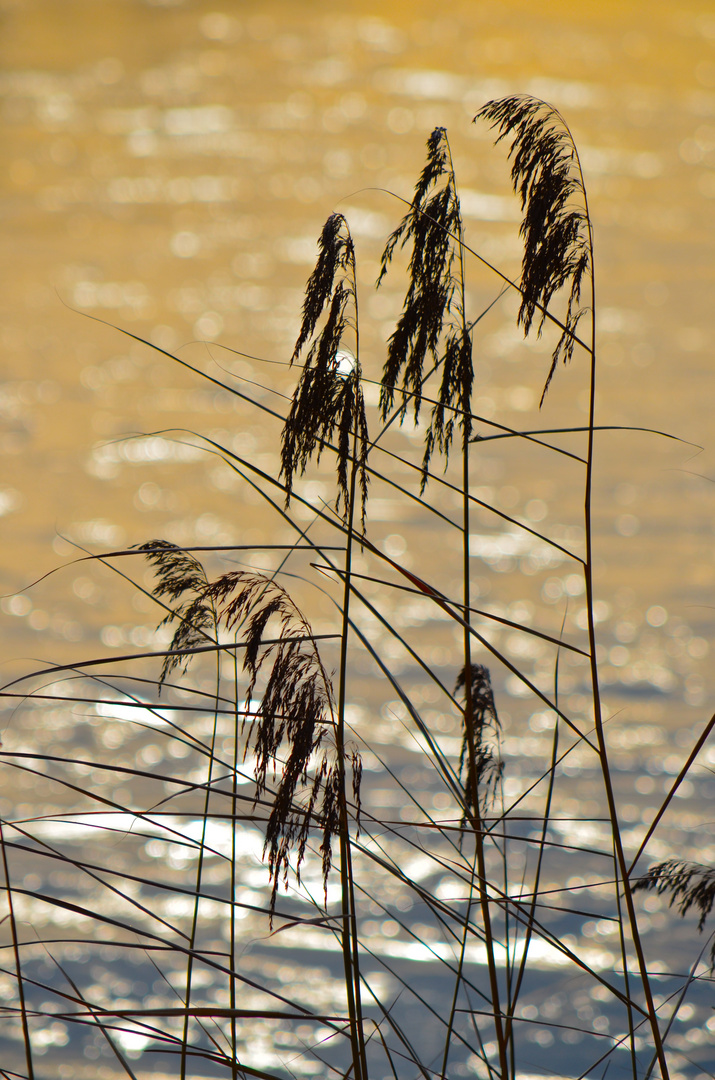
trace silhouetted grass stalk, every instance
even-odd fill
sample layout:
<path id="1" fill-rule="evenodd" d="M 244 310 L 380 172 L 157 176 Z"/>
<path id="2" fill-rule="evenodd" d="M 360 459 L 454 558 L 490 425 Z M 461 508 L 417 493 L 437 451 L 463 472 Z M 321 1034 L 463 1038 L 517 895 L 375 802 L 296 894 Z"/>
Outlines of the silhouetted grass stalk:
<path id="1" fill-rule="evenodd" d="M 645 956 L 641 940 L 622 840 L 604 730 L 601 696 L 596 651 L 596 626 L 594 613 L 593 566 L 593 535 L 592 502 L 596 392 L 596 299 L 592 227 L 585 184 L 578 152 L 569 132 L 579 173 L 584 201 L 588 235 L 591 290 L 591 335 L 588 415 L 589 419 L 584 512 L 586 555 L 584 574 L 590 655 L 591 681 L 595 726 L 612 830 L 615 857 L 618 871 L 617 894 L 622 886 L 627 911 L 630 931 L 637 958 L 653 1038 L 663 1080 L 667 1080 L 669 1074 Z M 629 1003 L 628 1012 L 631 1035 L 631 1054 L 635 1053 L 631 1010 Z M 628 971 L 627 955 L 623 951 L 624 974 Z"/>
<path id="2" fill-rule="evenodd" d="M 346 768 L 345 711 L 347 692 L 351 584 L 353 547 L 355 536 L 355 504 L 357 487 L 359 452 L 359 427 L 356 417 L 352 429 L 352 448 L 347 512 L 339 676 L 336 727 L 336 745 L 339 775 L 340 799 L 340 868 L 343 911 L 342 942 L 353 1052 L 353 1069 L 355 1080 L 367 1080 L 368 1072 L 365 1048 L 364 1023 L 362 1008 L 359 944 L 354 887 L 354 879 L 347 794 Z M 351 264 L 355 343 L 355 373 L 360 370 L 359 315 L 354 257 Z M 346 379 L 353 379 L 353 371 L 346 373 Z M 360 388 L 356 385 L 354 390 L 356 398 Z"/>
<path id="3" fill-rule="evenodd" d="M 220 681 L 220 666 L 221 654 L 217 651 L 215 655 L 216 671 L 216 710 L 214 714 L 202 817 L 202 829 L 196 870 L 195 891 L 187 956 L 185 1004 L 186 1009 L 181 1047 L 180 1072 L 180 1080 L 186 1080 L 187 1054 L 189 1043 L 189 1028 L 194 956 L 199 925 L 199 919 L 207 828 L 208 827 L 217 734 Z M 218 644 L 218 622 L 213 604 L 211 610 L 215 639 Z"/>

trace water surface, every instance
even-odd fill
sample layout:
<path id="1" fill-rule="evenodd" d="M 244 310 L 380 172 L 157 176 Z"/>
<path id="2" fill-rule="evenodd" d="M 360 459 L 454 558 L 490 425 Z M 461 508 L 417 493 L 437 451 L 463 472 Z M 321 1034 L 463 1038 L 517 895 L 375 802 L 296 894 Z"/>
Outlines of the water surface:
<path id="1" fill-rule="evenodd" d="M 595 504 L 600 658 L 622 811 L 634 853 L 647 821 L 713 708 L 713 476 L 711 340 L 715 190 L 715 23 L 710 5 L 481 3 L 450 6 L 448 18 L 428 4 L 315 4 L 93 3 L 9 0 L 1 5 L 2 249 L 0 427 L 4 668 L 8 679 L 38 666 L 149 648 L 154 641 L 157 607 L 104 567 L 71 564 L 80 549 L 99 553 L 161 536 L 180 544 L 256 545 L 238 561 L 270 570 L 278 563 L 260 544 L 288 542 L 292 535 L 200 440 L 204 435 L 277 475 L 279 424 L 129 335 L 140 337 L 281 412 L 295 380 L 288 367 L 321 224 L 333 209 L 346 214 L 358 247 L 363 366 L 377 379 L 404 285 L 397 273 L 377 295 L 373 289 L 383 243 L 411 194 L 429 131 L 442 124 L 450 133 L 470 244 L 512 276 L 519 274 L 518 206 L 510 192 L 504 154 L 471 119 L 486 99 L 517 91 L 545 97 L 562 111 L 580 148 L 595 228 L 600 351 L 598 423 L 666 431 L 685 443 L 642 432 L 603 433 L 598 440 Z M 578 567 L 486 512 L 474 514 L 471 542 L 475 595 L 493 614 L 554 632 L 584 633 L 584 604 Z M 584 423 L 588 372 L 580 358 L 558 373 L 541 412 L 537 407 L 549 362 L 548 341 L 524 343 L 514 324 L 516 301 L 508 295 L 491 310 L 475 340 L 479 414 L 516 428 Z M 490 443 L 473 456 L 474 496 L 566 543 L 580 544 L 581 494 L 576 470 L 510 444 Z M 3 735 L 5 749 L 66 753 L 95 740 L 121 762 L 176 768 L 177 746 L 159 732 L 150 742 L 112 702 L 97 708 L 7 710 Z M 378 546 L 449 593 L 457 578 L 458 540 L 374 482 L 369 535 Z M 364 657 L 355 656 L 352 714 L 358 729 L 445 810 L 396 702 Z M 515 798 L 536 778 L 550 754 L 550 716 L 497 664 L 492 670 L 505 732 L 506 794 Z M 710 858 L 714 752 L 707 748 L 650 853 Z M 243 962 L 292 995 L 329 985 L 323 943 L 285 937 L 248 950 Z M 384 600 L 449 681 L 458 662 L 454 636 L 423 601 Z M 459 752 L 452 721 L 366 610 L 361 623 L 445 738 L 445 753 Z M 652 902 L 649 914 L 653 954 L 673 971 L 700 946 L 692 919 L 681 925 Z M 574 751 L 559 807 L 563 818 L 598 817 L 602 793 L 591 761 Z M 708 993 L 703 989 L 674 1040 L 683 1077 L 708 1068 Z M 43 1044 L 59 1076 L 95 1076 L 102 1042 L 75 1046 L 59 1021 Z M 522 635 L 490 626 L 489 638 L 544 688 L 553 683 L 553 655 Z M 374 914 L 364 933 L 378 955 L 402 963 L 427 960 L 394 921 Z M 188 863 L 136 830 L 116 858 L 119 871 L 156 860 L 179 880 Z M 561 1015 L 569 996 L 548 949 L 535 966 L 544 979 L 529 991 L 545 1018 Z M 5 817 L 70 808 L 20 776 L 1 799 Z M 592 941 L 593 965 L 614 963 L 609 923 L 583 918 L 558 929 Z M 409 806 L 372 757 L 370 806 L 410 818 Z M 584 668 L 564 662 L 560 692 L 571 714 L 585 716 L 589 707 Z M 497 283 L 475 262 L 468 265 L 469 302 L 476 314 L 496 297 Z M 36 835 L 88 851 L 89 824 L 38 824 Z M 264 896 L 259 837 L 246 830 L 243 887 Z M 245 1047 L 256 1067 L 277 1068 L 276 1044 L 246 1029 Z M 171 1060 L 142 1055 L 147 1040 L 126 1036 L 126 1049 L 149 1075 L 172 1072 Z M 597 822 L 561 826 L 568 842 L 605 843 L 607 833 Z M 330 628 L 333 608 L 315 590 L 301 591 L 318 631 Z M 145 1000 L 152 981 L 144 967 L 123 975 L 127 1000 Z M 534 1071 L 552 1068 L 551 1032 L 533 1031 Z M 331 500 L 332 478 L 327 471 L 309 477 L 308 498 Z M 155 797 L 105 776 L 118 801 Z M 421 434 L 408 432 L 393 444 L 420 459 Z M 560 1042 L 559 1072 L 568 1076 L 576 1043 Z M 606 1006 L 582 990 L 583 1023 Z M 99 986 L 116 961 L 106 946 L 94 976 Z M 579 864 L 571 877 L 587 885 L 595 868 Z M 66 562 L 64 569 L 26 590 L 30 581 Z M 455 1076 L 477 1068 L 467 1059 L 454 1062 Z M 257 917 L 246 940 L 266 934 Z M 218 909 L 206 924 L 222 933 Z M 31 890 L 43 881 L 27 866 Z M 28 921 L 48 918 L 28 906 Z"/>

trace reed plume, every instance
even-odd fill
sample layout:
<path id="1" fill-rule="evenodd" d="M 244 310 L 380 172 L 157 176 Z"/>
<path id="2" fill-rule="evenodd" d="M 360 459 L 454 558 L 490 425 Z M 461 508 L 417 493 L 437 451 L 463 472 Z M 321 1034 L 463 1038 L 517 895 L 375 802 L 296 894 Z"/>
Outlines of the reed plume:
<path id="1" fill-rule="evenodd" d="M 466 774 L 464 784 L 465 798 L 463 825 L 472 814 L 482 818 L 493 802 L 503 775 L 504 766 L 498 755 L 498 740 L 501 727 L 496 708 L 489 669 L 482 664 L 471 663 L 470 698 L 472 712 L 473 748 L 471 748 L 468 730 L 465 724 L 460 757 L 460 775 Z M 457 679 L 454 692 L 464 691 L 465 704 L 467 700 L 466 685 L 466 669 L 462 669 Z M 477 793 L 478 805 L 474 805 L 474 794 Z"/>
<path id="2" fill-rule="evenodd" d="M 178 623 L 163 662 L 158 681 L 159 695 L 169 675 L 177 669 L 186 672 L 191 659 L 191 651 L 197 646 L 215 638 L 217 621 L 215 609 L 208 595 L 209 583 L 202 564 L 191 553 L 168 541 L 156 539 L 137 546 L 137 550 L 144 553 L 155 571 L 157 578 L 153 588 L 153 595 L 160 600 L 167 600 L 172 604 L 158 628 L 174 623 Z"/>
<path id="3" fill-rule="evenodd" d="M 511 175 L 514 191 L 519 197 L 524 215 L 520 228 L 524 243 L 521 280 L 521 303 L 517 320 L 527 336 L 535 321 L 537 336 L 541 335 L 551 300 L 564 286 L 569 289 L 566 313 L 541 397 L 542 404 L 560 358 L 565 364 L 572 359 L 578 323 L 588 309 L 580 306 L 583 282 L 592 273 L 590 233 L 591 228 L 578 155 L 571 132 L 558 111 L 544 101 L 528 96 L 518 95 L 488 102 L 477 114 L 474 120 L 485 119 L 498 129 L 497 143 L 506 138 L 511 139 L 508 155 L 512 162 Z"/>
<path id="4" fill-rule="evenodd" d="M 177 666 L 185 672 L 192 657 L 192 649 L 213 633 L 215 641 L 219 628 L 240 637 L 247 680 L 241 729 L 251 726 L 243 757 L 250 748 L 255 754 L 256 803 L 269 794 L 270 811 L 266 829 L 265 847 L 272 886 L 270 909 L 274 912 L 279 883 L 287 885 L 292 851 L 296 852 L 295 872 L 298 883 L 311 831 L 318 822 L 325 891 L 332 862 L 332 838 L 338 831 L 340 791 L 334 741 L 335 703 L 331 682 L 323 666 L 310 625 L 285 590 L 269 576 L 249 571 L 231 571 L 209 582 L 201 563 L 191 554 L 166 541 L 154 540 L 140 547 L 159 574 L 153 595 L 181 601 L 160 623 L 179 622 L 162 667 L 160 685 Z M 350 752 L 353 793 L 359 817 L 361 762 L 356 749 Z M 264 683 L 259 702 L 255 699 L 258 681 Z"/>
<path id="5" fill-rule="evenodd" d="M 676 906 L 680 914 L 684 917 L 692 907 L 699 913 L 698 929 L 702 931 L 715 902 L 715 869 L 700 864 L 673 859 L 669 859 L 651 867 L 646 874 L 633 884 L 633 891 L 651 891 L 659 895 L 670 894 L 670 907 Z M 710 951 L 711 968 L 715 968 L 715 940 Z"/>
<path id="6" fill-rule="evenodd" d="M 282 433 L 281 474 L 285 481 L 286 505 L 290 503 L 295 475 L 304 473 L 312 457 L 319 461 L 324 447 L 335 439 L 337 486 L 336 510 L 346 524 L 350 513 L 350 463 L 355 455 L 361 501 L 361 526 L 364 534 L 366 525 L 368 433 L 358 348 L 354 354 L 342 347 L 344 335 L 350 328 L 357 335 L 357 295 L 355 275 L 355 250 L 347 221 L 343 215 L 334 212 L 327 220 L 319 240 L 319 258 L 307 284 L 300 330 L 291 359 L 291 365 L 297 361 L 308 342 L 312 340 Z M 325 319 L 321 331 L 314 337 L 318 323 L 325 310 Z"/>
<path id="7" fill-rule="evenodd" d="M 462 217 L 446 129 L 438 126 L 427 140 L 427 160 L 416 186 L 410 209 L 388 239 L 383 253 L 377 285 L 382 283 L 397 246 L 404 247 L 411 242 L 408 285 L 401 315 L 390 338 L 382 377 L 380 403 L 383 420 L 392 411 L 396 392 L 402 394 L 399 415 L 402 422 L 411 404 L 415 422 L 419 419 L 427 374 L 425 364 L 429 357 L 434 369 L 441 369 L 441 381 L 426 433 L 422 469 L 422 492 L 427 483 L 430 460 L 435 447 L 448 459 L 457 417 L 465 445 L 471 435 L 471 397 L 474 378 L 471 335 L 464 311 L 464 280 L 462 256 Z"/>

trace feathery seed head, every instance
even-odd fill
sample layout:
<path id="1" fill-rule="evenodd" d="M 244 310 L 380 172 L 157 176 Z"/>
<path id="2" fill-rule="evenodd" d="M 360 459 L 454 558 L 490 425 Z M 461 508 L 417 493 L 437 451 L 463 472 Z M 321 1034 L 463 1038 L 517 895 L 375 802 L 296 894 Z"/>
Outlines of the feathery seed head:
<path id="1" fill-rule="evenodd" d="M 307 343 L 312 339 L 282 435 L 281 474 L 285 480 L 286 506 L 290 503 L 295 473 L 303 474 L 312 458 L 319 460 L 325 446 L 335 441 L 338 492 L 336 508 L 346 522 L 350 513 L 351 466 L 356 468 L 361 501 L 361 526 L 364 533 L 368 482 L 367 470 L 368 434 L 359 360 L 341 343 L 345 333 L 352 324 L 356 293 L 354 247 L 346 220 L 341 214 L 332 214 L 325 225 L 319 243 L 319 258 L 307 285 L 302 324 L 291 362 L 296 360 Z M 318 320 L 324 315 L 323 328 L 316 334 Z"/>
<path id="2" fill-rule="evenodd" d="M 466 767 L 465 790 L 465 821 L 469 810 L 476 811 L 477 807 L 473 805 L 475 791 L 478 795 L 480 815 L 484 813 L 494 800 L 503 774 L 503 763 L 498 757 L 500 724 L 495 704 L 489 669 L 481 664 L 475 663 L 471 665 L 468 693 L 466 667 L 461 670 L 455 683 L 455 694 L 463 689 L 465 704 L 465 721 L 460 761 L 460 774 Z M 472 743 L 470 747 L 470 728 Z M 471 716 L 466 715 L 471 709 Z"/>
<path id="3" fill-rule="evenodd" d="M 220 625 L 241 639 L 247 683 L 242 731 L 246 728 L 246 717 L 251 716 L 250 737 L 255 755 L 256 801 L 272 788 L 265 844 L 272 887 L 270 908 L 274 910 L 280 882 L 287 883 L 292 851 L 297 851 L 296 872 L 298 879 L 312 828 L 319 826 L 325 890 L 332 861 L 332 840 L 338 831 L 342 796 L 341 773 L 333 737 L 335 705 L 331 682 L 325 671 L 309 623 L 287 593 L 274 579 L 249 571 L 230 571 L 209 582 L 201 565 L 192 555 L 165 541 L 152 541 L 141 548 L 160 573 L 154 595 L 187 598 L 163 620 L 179 622 L 162 667 L 160 686 L 175 667 L 187 668 L 193 648 L 209 639 L 217 642 Z M 359 816 L 362 765 L 356 750 L 352 756 L 353 793 Z M 256 706 L 259 680 L 264 688 Z"/>
<path id="4" fill-rule="evenodd" d="M 676 905 L 682 917 L 693 907 L 699 914 L 698 930 L 702 931 L 706 920 L 715 903 L 715 868 L 673 859 L 670 859 L 651 867 L 647 873 L 633 884 L 633 891 L 654 891 L 659 895 L 670 892 L 670 907 Z M 711 947 L 710 958 L 711 968 L 715 968 L 715 943 Z"/>
<path id="5" fill-rule="evenodd" d="M 387 419 L 397 392 L 401 393 L 400 422 L 404 419 L 410 402 L 417 422 L 422 404 L 426 360 L 431 359 L 434 369 L 442 368 L 442 377 L 437 401 L 433 408 L 425 442 L 422 489 L 426 486 L 430 458 L 435 446 L 448 458 L 456 419 L 461 427 L 465 446 L 471 433 L 471 397 L 473 374 L 471 336 L 465 320 L 461 271 L 455 275 L 454 266 L 462 240 L 462 221 L 446 129 L 437 127 L 427 141 L 427 160 L 416 186 L 412 204 L 398 227 L 389 238 L 383 253 L 378 285 L 382 282 L 397 246 L 403 247 L 411 240 L 412 250 L 409 267 L 409 282 L 402 313 L 388 343 L 388 353 L 383 372 L 380 401 L 383 419 Z"/>
<path id="6" fill-rule="evenodd" d="M 525 244 L 520 285 L 522 300 L 517 321 L 527 335 L 536 320 L 537 334 L 541 334 L 548 307 L 555 294 L 565 287 L 569 288 L 564 328 L 552 356 L 552 361 L 541 398 L 542 403 L 559 360 L 570 361 L 575 346 L 577 326 L 586 309 L 579 307 L 583 282 L 592 272 L 590 225 L 585 202 L 585 193 L 576 149 L 570 132 L 558 111 L 543 101 L 527 96 L 513 96 L 488 102 L 474 118 L 487 120 L 499 133 L 495 141 L 511 138 L 509 157 L 512 161 L 511 175 L 514 191 L 519 195 L 524 216 L 520 229 Z"/>
<path id="7" fill-rule="evenodd" d="M 215 639 L 216 623 L 216 611 L 207 596 L 208 583 L 203 566 L 191 553 L 172 543 L 162 540 L 153 540 L 138 546 L 158 574 L 152 593 L 159 599 L 167 598 L 172 602 L 180 601 L 172 607 L 161 622 L 160 626 L 178 623 L 168 651 L 164 659 L 158 682 L 159 696 L 167 678 L 178 668 L 186 673 L 191 657 L 191 650 L 199 645 Z"/>

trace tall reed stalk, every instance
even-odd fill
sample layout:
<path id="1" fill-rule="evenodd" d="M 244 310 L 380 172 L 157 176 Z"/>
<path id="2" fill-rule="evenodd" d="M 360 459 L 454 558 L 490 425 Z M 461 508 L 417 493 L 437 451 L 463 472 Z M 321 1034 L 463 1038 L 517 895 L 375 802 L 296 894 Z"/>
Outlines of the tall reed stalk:
<path id="1" fill-rule="evenodd" d="M 331 213 L 322 229 L 291 363 L 298 377 L 285 414 L 236 381 L 192 369 L 277 428 L 281 467 L 276 476 L 232 446 L 193 434 L 276 519 L 273 572 L 250 565 L 258 545 L 183 547 L 163 539 L 80 559 L 118 574 L 157 605 L 161 620 L 157 647 L 36 669 L 1 690 L 18 709 L 52 707 L 64 723 L 72 708 L 90 713 L 95 729 L 75 723 L 72 740 L 58 750 L 9 744 L 0 751 L 6 773 L 46 787 L 49 812 L 0 820 L 6 898 L 2 1076 L 37 1076 L 36 1056 L 51 1053 L 53 1064 L 109 1054 L 122 1076 L 154 1075 L 255 1077 L 318 1076 L 518 1079 L 526 1075 L 601 1076 L 611 1067 L 635 1078 L 672 1075 L 674 1018 L 708 978 L 703 963 L 669 977 L 670 1013 L 643 933 L 637 893 L 650 891 L 705 922 L 715 901 L 715 871 L 709 866 L 663 857 L 644 872 L 641 860 L 715 724 L 715 716 L 701 734 L 636 849 L 623 831 L 600 684 L 593 522 L 597 357 L 594 238 L 581 163 L 569 128 L 556 109 L 531 97 L 488 102 L 477 116 L 508 144 L 512 183 L 521 204 L 524 256 L 517 281 L 468 244 L 448 133 L 435 128 L 414 193 L 383 251 L 378 286 L 401 269 L 408 284 L 378 379 L 362 353 L 356 251 L 346 214 Z M 588 384 L 587 422 L 524 430 L 478 414 L 479 335 L 505 291 L 515 293 L 523 334 L 553 339 L 540 405 L 563 365 Z M 496 445 L 516 447 L 520 464 L 536 454 L 556 475 L 581 478 L 584 536 L 512 514 L 483 491 L 487 452 Z M 558 621 L 481 600 L 474 559 L 513 559 L 521 551 L 535 582 L 564 562 L 584 578 L 585 642 L 565 609 Z M 498 705 L 506 686 L 533 705 L 531 721 L 553 730 L 536 777 L 523 791 L 504 784 L 527 721 L 518 717 L 505 754 Z M 569 824 L 560 812 L 573 761 L 597 767 L 605 806 L 604 819 Z M 403 552 L 372 530 L 369 495 L 376 490 L 403 510 L 410 539 Z M 568 668 L 589 670 L 591 715 L 571 708 L 560 687 Z M 619 953 L 600 953 L 572 931 L 582 917 L 615 932 Z M 325 456 L 335 462 L 335 502 L 309 496 Z M 472 278 L 498 291 L 475 312 Z M 380 388 L 374 435 L 368 427 L 373 386 Z M 548 679 L 528 665 L 531 656 L 547 657 Z M 154 584 L 143 586 L 137 561 L 149 562 Z M 440 544 L 423 552 L 420 537 L 436 535 Z"/>

